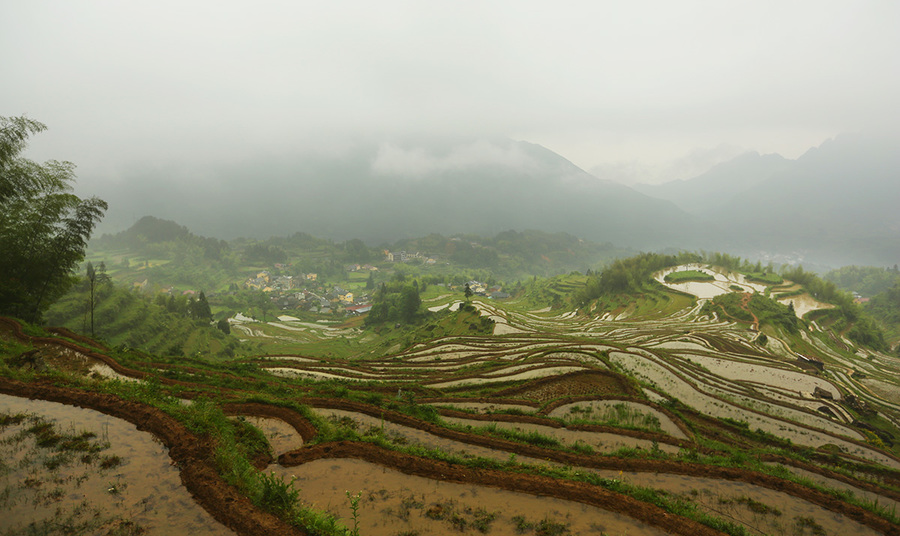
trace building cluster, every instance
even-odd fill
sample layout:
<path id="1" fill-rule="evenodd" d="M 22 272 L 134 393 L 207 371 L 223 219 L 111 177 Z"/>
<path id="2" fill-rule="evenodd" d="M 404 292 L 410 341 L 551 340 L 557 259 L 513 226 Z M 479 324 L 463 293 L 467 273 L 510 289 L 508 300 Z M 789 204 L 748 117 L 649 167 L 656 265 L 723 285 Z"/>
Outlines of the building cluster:
<path id="1" fill-rule="evenodd" d="M 269 272 L 264 270 L 249 278 L 243 285 L 243 289 L 256 290 L 260 290 L 264 292 L 285 292 L 299 287 L 303 281 L 317 281 L 317 274 L 313 273 L 307 274 L 301 274 L 296 278 L 290 275 L 285 275 L 271 276 Z"/>
<path id="2" fill-rule="evenodd" d="M 282 310 L 305 310 L 322 314 L 344 311 L 360 314 L 367 311 L 369 297 L 365 294 L 357 296 L 353 293 L 339 286 L 328 288 L 312 285 L 313 288 L 301 288 L 317 281 L 317 274 L 312 273 L 295 276 L 273 276 L 267 271 L 262 271 L 244 281 L 243 289 L 259 290 L 269 294 L 269 298 L 276 307 Z"/>
<path id="3" fill-rule="evenodd" d="M 510 297 L 510 294 L 503 292 L 501 286 L 489 286 L 488 284 L 474 280 L 471 280 L 466 283 L 474 295 L 487 297 L 493 299 L 505 299 Z"/>
<path id="4" fill-rule="evenodd" d="M 436 259 L 427 255 L 417 252 L 413 253 L 405 251 L 401 251 L 393 252 L 388 250 L 384 250 L 385 260 L 389 262 L 407 262 L 416 259 L 420 259 L 423 264 L 430 265 L 436 264 Z"/>

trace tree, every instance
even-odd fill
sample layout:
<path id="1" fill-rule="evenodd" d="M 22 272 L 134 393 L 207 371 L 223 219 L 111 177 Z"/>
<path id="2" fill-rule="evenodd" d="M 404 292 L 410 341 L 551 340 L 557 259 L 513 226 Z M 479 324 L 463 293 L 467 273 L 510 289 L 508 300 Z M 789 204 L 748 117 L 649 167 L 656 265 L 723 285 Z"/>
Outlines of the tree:
<path id="1" fill-rule="evenodd" d="M 473 293 L 468 282 L 465 284 L 464 295 L 465 296 L 467 303 L 473 294 Z"/>
<path id="2" fill-rule="evenodd" d="M 212 317 L 211 309 L 207 299 L 203 291 L 200 291 L 198 299 L 190 303 L 189 311 L 191 316 L 196 319 L 209 321 Z"/>
<path id="3" fill-rule="evenodd" d="M 227 335 L 230 334 L 230 325 L 227 319 L 221 319 L 216 323 L 217 328 Z"/>
<path id="4" fill-rule="evenodd" d="M 50 161 L 40 164 L 21 157 L 29 136 L 47 129 L 45 125 L 24 117 L 0 118 L 0 252 L 0 313 L 20 317 L 33 322 L 40 321 L 43 311 L 77 281 L 75 270 L 83 259 L 87 241 L 107 208 L 107 203 L 96 197 L 82 199 L 71 193 L 74 180 L 74 165 L 68 162 Z"/>

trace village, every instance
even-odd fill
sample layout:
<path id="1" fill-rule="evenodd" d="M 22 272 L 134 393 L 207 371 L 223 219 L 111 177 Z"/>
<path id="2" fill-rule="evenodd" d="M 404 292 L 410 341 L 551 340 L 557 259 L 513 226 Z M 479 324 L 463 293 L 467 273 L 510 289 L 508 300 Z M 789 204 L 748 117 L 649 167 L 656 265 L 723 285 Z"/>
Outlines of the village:
<path id="1" fill-rule="evenodd" d="M 348 275 L 345 282 L 338 284 L 325 280 L 316 273 L 299 273 L 287 276 L 292 264 L 275 263 L 272 270 L 261 270 L 252 274 L 240 285 L 241 289 L 265 292 L 273 308 L 283 311 L 301 310 L 322 315 L 360 315 L 371 311 L 373 295 L 376 289 L 375 280 L 377 273 L 389 271 L 390 264 L 416 262 L 426 267 L 436 265 L 438 261 L 435 257 L 415 252 L 384 250 L 384 262 L 381 267 L 368 263 L 363 264 L 355 263 L 344 266 L 344 273 Z M 462 292 L 467 285 L 473 295 L 494 299 L 505 299 L 510 297 L 499 285 L 490 286 L 486 283 L 472 279 L 459 286 L 442 283 L 436 285 L 447 287 L 449 291 Z"/>

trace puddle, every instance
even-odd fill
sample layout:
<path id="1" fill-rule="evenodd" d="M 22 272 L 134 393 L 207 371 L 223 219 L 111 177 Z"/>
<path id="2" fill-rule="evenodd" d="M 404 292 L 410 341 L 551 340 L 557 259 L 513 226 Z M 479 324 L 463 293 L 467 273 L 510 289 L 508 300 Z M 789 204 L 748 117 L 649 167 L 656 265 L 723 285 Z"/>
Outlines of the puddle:
<path id="1" fill-rule="evenodd" d="M 350 506 L 346 493 L 363 493 L 359 505 L 359 533 L 368 536 L 394 536 L 398 534 L 441 535 L 457 533 L 480 534 L 479 526 L 492 536 L 512 536 L 530 532 L 517 532 L 517 516 L 524 518 L 524 522 L 538 523 L 546 519 L 548 530 L 553 522 L 568 528 L 567 534 L 598 534 L 641 536 L 660 536 L 666 533 L 626 516 L 578 503 L 475 485 L 443 482 L 405 474 L 364 461 L 352 459 L 324 459 L 306 463 L 298 467 L 277 469 L 287 480 L 296 475 L 295 485 L 300 491 L 300 499 L 316 508 L 329 511 L 340 517 L 344 525 L 353 528 Z M 546 534 L 563 534 L 547 530 Z"/>
<path id="2" fill-rule="evenodd" d="M 20 534 L 27 523 L 52 520 L 58 507 L 63 516 L 71 515 L 80 504 L 88 503 L 86 512 L 99 511 L 102 517 L 118 517 L 146 529 L 145 534 L 160 534 L 222 535 L 234 533 L 216 521 L 194 501 L 182 484 L 178 470 L 173 466 L 165 448 L 149 433 L 138 431 L 134 425 L 98 412 L 57 403 L 0 395 L 0 411 L 11 413 L 33 413 L 55 422 L 65 431 L 92 432 L 102 441 L 108 441 L 111 446 L 103 453 L 118 456 L 122 463 L 107 470 L 77 462 L 67 468 L 61 467 L 55 473 L 44 466 L 19 463 L 26 457 L 26 449 L 10 452 L 16 445 L 0 444 L 3 463 L 0 467 L 1 483 L 5 487 L 15 483 L 31 484 L 32 488 L 21 490 L 13 504 L 8 504 L 0 518 L 0 530 Z M 40 509 L 31 504 L 38 490 L 53 500 Z M 6 427 L 0 434 L 3 440 L 16 433 L 15 427 Z"/>

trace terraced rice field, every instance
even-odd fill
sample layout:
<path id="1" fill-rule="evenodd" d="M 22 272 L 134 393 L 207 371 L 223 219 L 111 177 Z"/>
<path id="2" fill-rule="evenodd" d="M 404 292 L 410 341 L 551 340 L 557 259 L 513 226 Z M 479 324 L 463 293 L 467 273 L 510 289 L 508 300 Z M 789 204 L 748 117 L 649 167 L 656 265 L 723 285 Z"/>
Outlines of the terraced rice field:
<path id="1" fill-rule="evenodd" d="M 365 535 L 474 533 L 534 534 L 898 534 L 896 508 L 900 501 L 900 461 L 886 440 L 859 422 L 873 413 L 887 423 L 900 423 L 896 358 L 849 345 L 849 351 L 831 343 L 834 339 L 813 324 L 794 340 L 773 331 L 763 347 L 747 324 L 698 314 L 704 297 L 734 285 L 751 292 L 765 292 L 765 286 L 719 270 L 710 288 L 694 289 L 699 299 L 670 314 L 632 319 L 635 308 L 614 312 L 519 310 L 476 298 L 472 305 L 495 321 L 493 335 L 443 337 L 373 356 L 362 349 L 350 359 L 294 352 L 305 344 L 336 340 L 352 348 L 368 335 L 360 330 L 281 319 L 268 325 L 243 319 L 234 326 L 250 340 L 284 340 L 287 350 L 240 361 L 235 369 L 199 371 L 178 363 L 162 365 L 134 360 L 128 365 L 73 344 L 33 339 L 47 367 L 77 389 L 102 388 L 125 398 L 136 392 L 203 400 L 178 411 L 224 409 L 231 420 L 258 429 L 272 455 L 255 460 L 257 470 L 292 482 L 299 501 L 315 510 L 330 512 Z M 186 513 L 168 514 L 173 519 L 191 518 L 198 531 L 255 533 L 201 497 L 198 502 L 175 500 Z M 824 371 L 800 363 L 793 348 L 800 339 L 806 355 L 824 362 Z M 435 311 L 458 307 L 460 302 L 447 294 L 427 303 Z M 225 524 L 196 521 L 198 504 Z M 32 340 L 8 326 L 0 331 L 6 339 Z M 6 392 L 36 388 L 1 381 Z M 356 522 L 347 492 L 359 498 Z M 13 405 L 0 397 L 0 410 Z M 165 461 L 165 449 L 153 455 Z"/>
<path id="2" fill-rule="evenodd" d="M 4 514 L 0 519 L 0 531 L 6 534 L 23 534 L 62 531 L 54 527 L 63 519 L 73 533 L 78 526 L 89 533 L 154 534 L 176 534 L 219 535 L 234 534 L 231 530 L 219 523 L 193 500 L 180 481 L 178 470 L 171 465 L 166 450 L 149 433 L 140 431 L 132 424 L 90 410 L 52 402 L 0 395 L 0 415 L 34 415 L 55 426 L 61 433 L 91 434 L 101 445 L 109 445 L 97 453 L 95 459 L 86 463 L 83 454 L 67 456 L 65 450 L 55 454 L 49 448 L 37 449 L 27 444 L 30 421 L 0 428 L 0 452 L 4 461 L 0 468 L 0 482 L 4 487 L 0 500 Z"/>

